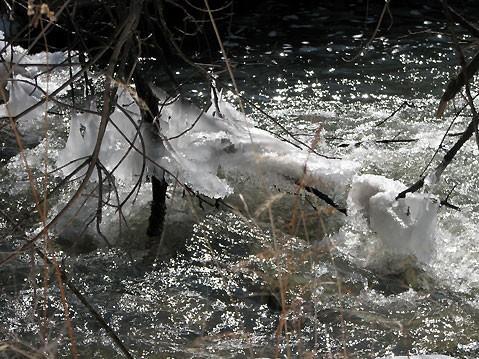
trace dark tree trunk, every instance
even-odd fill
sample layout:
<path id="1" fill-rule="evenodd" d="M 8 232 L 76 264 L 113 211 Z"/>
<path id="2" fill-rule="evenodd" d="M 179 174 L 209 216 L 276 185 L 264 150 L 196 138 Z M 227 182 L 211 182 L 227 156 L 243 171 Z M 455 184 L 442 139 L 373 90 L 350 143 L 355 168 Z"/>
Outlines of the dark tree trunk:
<path id="1" fill-rule="evenodd" d="M 161 237 L 162 233 L 163 233 L 164 221 L 166 213 L 166 194 L 168 185 L 164 178 L 158 179 L 155 175 L 152 178 L 152 195 L 151 211 L 149 219 L 149 225 L 147 231 L 147 235 L 151 237 Z"/>
<path id="2" fill-rule="evenodd" d="M 163 175 L 153 175 L 151 180 L 152 186 L 152 197 L 151 210 L 147 232 L 147 236 L 158 238 L 152 243 L 155 248 L 159 245 L 163 231 L 166 212 L 166 194 L 168 185 Z M 137 68 L 134 73 L 134 80 L 138 96 L 144 103 L 147 107 L 141 109 L 142 118 L 145 122 L 152 123 L 159 112 L 158 105 L 158 100 L 153 93 L 148 83 L 140 69 Z"/>

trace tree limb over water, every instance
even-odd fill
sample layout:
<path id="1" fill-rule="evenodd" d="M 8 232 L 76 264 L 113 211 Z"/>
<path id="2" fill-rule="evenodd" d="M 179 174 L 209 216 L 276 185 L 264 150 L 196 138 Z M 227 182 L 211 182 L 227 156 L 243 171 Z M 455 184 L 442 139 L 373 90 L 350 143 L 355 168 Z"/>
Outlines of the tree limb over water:
<path id="1" fill-rule="evenodd" d="M 450 80 L 442 97 L 436 113 L 436 117 L 442 117 L 446 108 L 448 101 L 452 99 L 464 86 L 466 90 L 466 100 L 471 110 L 472 115 L 472 119 L 468 126 L 459 139 L 447 152 L 441 161 L 432 172 L 427 175 L 422 175 L 419 180 L 402 192 L 397 195 L 396 199 L 403 198 L 409 193 L 415 192 L 422 188 L 428 180 L 433 184 L 437 182 L 446 168 L 452 161 L 464 144 L 471 138 L 473 134 L 476 134 L 476 141 L 479 148 L 479 134 L 478 130 L 479 116 L 474 104 L 474 99 L 471 94 L 469 82 L 479 69 L 479 50 L 468 64 L 466 63 L 464 54 L 460 45 L 453 27 L 453 17 L 474 34 L 479 33 L 479 29 L 464 19 L 447 4 L 447 0 L 441 0 L 451 37 L 455 46 L 461 67 L 460 73 Z M 451 207 L 446 198 L 445 204 Z"/>

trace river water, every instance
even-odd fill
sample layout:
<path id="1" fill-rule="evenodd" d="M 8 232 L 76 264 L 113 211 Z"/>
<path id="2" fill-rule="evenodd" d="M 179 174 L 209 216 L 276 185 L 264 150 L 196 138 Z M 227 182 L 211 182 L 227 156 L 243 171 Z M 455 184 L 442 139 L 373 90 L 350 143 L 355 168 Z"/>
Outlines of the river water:
<path id="1" fill-rule="evenodd" d="M 429 263 L 396 263 L 377 250 L 374 233 L 308 196 L 298 196 L 276 188 L 267 179 L 234 178 L 238 194 L 227 200 L 238 210 L 201 209 L 195 201 L 182 198 L 180 194 L 171 193 L 165 240 L 167 247 L 153 264 L 142 261 L 149 241 L 144 233 L 148 211 L 148 188 L 142 189 L 138 206 L 129 218 L 130 230 L 115 238 L 113 248 L 95 244 L 101 240 L 73 226 L 59 237 L 57 251 L 72 281 L 105 318 L 135 357 L 155 358 L 226 357 L 327 357 L 372 358 L 393 354 L 444 354 L 459 358 L 479 357 L 479 267 L 477 243 L 478 196 L 478 149 L 472 140 L 461 151 L 438 185 L 427 189 L 444 199 L 452 189 L 449 201 L 462 210 L 440 208 L 434 259 Z M 259 126 L 288 137 L 275 121 L 306 143 L 312 143 L 319 130 L 318 152 L 361 162 L 361 173 L 381 174 L 408 184 L 415 180 L 429 162 L 452 120 L 454 109 L 452 105 L 442 120 L 433 116 L 456 59 L 441 21 L 413 10 L 394 14 L 400 21 L 388 32 L 380 34 L 367 49 L 361 50 L 377 18 L 356 16 L 347 26 L 341 24 L 352 14 L 338 16 L 323 9 L 312 11 L 300 10 L 254 30 L 259 13 L 243 21 L 224 42 L 235 66 L 236 80 L 241 93 L 269 116 L 247 105 L 249 113 Z M 49 345 L 45 349 L 39 332 L 42 315 L 42 266 L 33 264 L 27 255 L 0 268 L 0 336 L 31 352 L 39 348 L 68 357 L 68 342 L 58 292 L 53 284 L 49 292 Z M 76 298 L 69 294 L 75 333 L 82 357 L 108 358 L 122 356 L 109 337 Z M 31 210 L 27 178 L 20 169 L 19 156 L 3 160 L 1 185 L 2 207 L 33 226 L 37 222 L 29 217 Z M 201 103 L 210 92 L 199 76 L 180 66 L 173 69 L 183 84 L 183 93 Z M 58 119 L 49 144 L 52 158 L 65 142 L 68 122 Z M 7 252 L 21 243 L 23 234 L 11 231 L 4 222 L 0 230 L 2 251 Z M 33 141 L 29 156 L 40 169 L 45 143 Z M 455 121 L 450 133 L 462 132 L 469 120 L 466 112 Z M 103 225 L 108 236 L 115 236 L 117 220 L 107 217 Z M 266 201 L 273 201 L 272 210 L 254 214 Z M 450 136 L 444 140 L 448 149 L 458 137 Z M 389 139 L 415 140 L 409 142 L 377 143 Z M 81 237 L 73 250 L 64 245 Z M 344 205 L 346 194 L 337 194 L 335 199 Z M 218 81 L 227 85 L 229 78 L 223 74 Z M 170 248 L 180 248 L 173 255 Z"/>

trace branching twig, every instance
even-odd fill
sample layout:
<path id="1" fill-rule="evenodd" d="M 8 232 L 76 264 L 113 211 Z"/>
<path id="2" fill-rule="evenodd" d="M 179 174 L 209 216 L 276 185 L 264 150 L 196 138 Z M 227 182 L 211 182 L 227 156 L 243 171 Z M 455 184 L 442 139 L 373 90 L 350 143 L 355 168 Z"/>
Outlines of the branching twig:
<path id="1" fill-rule="evenodd" d="M 446 109 L 448 102 L 456 96 L 456 95 L 461 89 L 474 75 L 479 69 L 479 50 L 473 57 L 469 63 L 462 67 L 461 71 L 454 78 L 449 81 L 445 91 L 441 98 L 438 108 L 436 112 L 436 117 L 442 117 Z"/>
<path id="2" fill-rule="evenodd" d="M 366 52 L 368 48 L 374 39 L 375 39 L 381 25 L 384 18 L 384 16 L 389 9 L 389 4 L 391 0 L 385 0 L 385 3 L 376 27 L 373 33 L 369 39 L 361 48 L 357 53 L 357 54 L 349 58 L 343 58 L 344 61 L 349 62 L 355 61 L 358 57 L 362 55 L 365 50 Z"/>
<path id="3" fill-rule="evenodd" d="M 434 171 L 436 178 L 438 179 L 446 168 L 452 161 L 457 153 L 461 148 L 471 137 L 475 131 L 475 122 L 478 120 L 472 120 L 467 128 L 456 143 L 454 145 L 446 154 L 441 162 Z M 422 176 L 418 181 L 402 192 L 397 195 L 396 199 L 403 198 L 405 197 L 407 193 L 411 193 L 415 192 L 424 186 L 424 183 L 426 176 Z"/>
<path id="4" fill-rule="evenodd" d="M 107 334 L 120 349 L 127 358 L 134 358 L 124 344 L 111 327 L 106 321 L 80 291 L 71 281 L 63 269 L 57 265 L 63 282 L 68 288 L 88 310 L 93 317 L 97 320 L 101 327 L 105 330 Z M 14 219 L 10 217 L 7 213 L 0 209 L 0 214 L 15 228 L 20 232 L 24 234 L 24 231 Z M 51 266 L 55 264 L 34 244 L 35 251 L 45 263 Z"/>
<path id="5" fill-rule="evenodd" d="M 143 1 L 141 0 L 136 1 L 131 0 L 130 6 L 131 10 L 128 17 L 120 31 L 120 35 L 110 59 L 109 66 L 107 72 L 107 79 L 104 92 L 102 116 L 95 145 L 88 168 L 81 184 L 65 206 L 49 223 L 45 225 L 41 231 L 25 244 L 1 261 L 0 265 L 7 263 L 24 251 L 32 247 L 36 241 L 44 235 L 66 212 L 79 197 L 86 186 L 95 168 L 99 155 L 103 137 L 108 123 L 111 100 L 116 92 L 116 88 L 111 88 L 111 79 L 113 75 L 114 69 L 124 44 L 137 24 L 140 14 Z M 69 81 L 59 88 L 66 87 Z M 52 93 L 51 96 L 55 95 L 58 90 Z M 83 71 L 78 71 L 77 75 Z"/>
<path id="6" fill-rule="evenodd" d="M 390 119 L 403 108 L 406 107 L 410 107 L 414 108 L 414 105 L 406 101 L 404 101 L 400 106 L 393 111 L 393 113 L 384 119 L 378 122 L 375 126 L 378 127 L 382 125 Z"/>

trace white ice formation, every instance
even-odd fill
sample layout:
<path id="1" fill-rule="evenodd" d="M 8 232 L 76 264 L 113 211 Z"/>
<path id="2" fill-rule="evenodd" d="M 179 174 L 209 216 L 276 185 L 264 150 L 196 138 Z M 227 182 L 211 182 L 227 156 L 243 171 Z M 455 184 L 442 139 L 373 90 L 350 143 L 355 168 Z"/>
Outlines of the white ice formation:
<path id="1" fill-rule="evenodd" d="M 421 262 L 428 262 L 434 253 L 436 216 L 439 203 L 435 197 L 427 194 L 408 194 L 405 199 L 395 200 L 396 194 L 405 188 L 403 184 L 380 176 L 366 175 L 354 176 L 361 164 L 352 161 L 324 158 L 312 153 L 307 149 L 300 149 L 254 126 L 253 122 L 220 97 L 217 108 L 213 106 L 204 112 L 192 104 L 180 99 L 173 101 L 163 90 L 155 89 L 161 105 L 161 115 L 156 125 L 142 123 L 138 105 L 127 89 L 121 89 L 103 140 L 99 158 L 102 163 L 120 182 L 135 182 L 143 170 L 148 174 L 161 174 L 162 168 L 194 191 L 213 198 L 222 198 L 234 192 L 233 184 L 227 179 L 233 177 L 246 177 L 270 184 L 294 183 L 299 180 L 309 186 L 317 188 L 333 197 L 338 194 L 344 196 L 351 185 L 348 197 L 348 210 L 350 215 L 363 218 L 380 239 L 384 252 L 391 255 L 414 256 Z M 17 116 L 38 102 L 43 103 L 19 118 L 17 123 L 26 129 L 41 125 L 44 114 L 50 104 L 44 101 L 45 94 L 56 90 L 69 76 L 60 67 L 47 72 L 51 65 L 64 61 L 67 57 L 62 53 L 27 55 L 26 50 L 19 48 L 7 48 L 9 60 L 1 63 L 0 78 L 9 91 L 9 100 L 0 106 L 0 116 Z M 62 167 L 65 174 L 70 173 L 79 163 L 74 160 L 91 155 L 95 144 L 101 117 L 92 104 L 88 110 L 72 114 L 69 135 L 65 149 L 60 152 L 57 165 Z"/>
<path id="2" fill-rule="evenodd" d="M 15 117 L 22 115 L 17 121 L 17 125 L 20 131 L 29 135 L 33 130 L 41 127 L 44 113 L 51 106 L 51 102 L 45 101 L 45 95 L 50 94 L 57 89 L 63 84 L 68 73 L 67 66 L 62 69 L 54 66 L 66 61 L 67 56 L 62 52 L 57 52 L 53 53 L 43 52 L 33 55 L 29 55 L 25 49 L 17 46 L 10 46 L 4 41 L 0 40 L 0 49 L 2 49 L 2 56 L 0 64 L 0 86 L 7 91 L 5 95 L 9 98 L 0 98 L 3 103 L 0 107 L 0 117 Z M 3 34 L 0 30 L 0 39 L 3 39 Z"/>
<path id="3" fill-rule="evenodd" d="M 236 110 L 228 103 L 220 99 L 218 105 L 222 117 L 215 116 L 212 109 L 204 112 L 195 106 L 180 99 L 172 102 L 162 90 L 155 90 L 161 102 L 168 103 L 162 107 L 158 127 L 140 122 L 140 111 L 127 91 L 121 91 L 117 105 L 111 117 L 101 149 L 100 160 L 109 170 L 113 170 L 128 150 L 129 144 L 134 142 L 137 149 L 142 150 L 140 137 L 135 134 L 140 127 L 148 160 L 147 172 L 152 173 L 162 168 L 196 192 L 214 198 L 222 198 L 234 192 L 232 185 L 218 175 L 223 174 L 247 175 L 253 177 L 264 176 L 270 184 L 293 183 L 301 179 L 310 186 L 318 186 L 327 193 L 343 192 L 359 165 L 351 161 L 323 158 L 311 153 L 307 150 L 301 150 L 261 129 L 256 128 L 248 118 Z M 70 133 L 65 149 L 60 155 L 58 164 L 63 165 L 77 158 L 90 155 L 96 139 L 100 118 L 99 114 L 84 113 L 72 115 Z M 114 175 L 123 181 L 135 180 L 140 173 L 143 156 L 136 150 L 131 150 Z M 64 167 L 64 172 L 68 173 L 75 165 Z M 127 140 L 120 133 L 117 128 L 121 129 Z"/>
<path id="4" fill-rule="evenodd" d="M 396 199 L 397 195 L 407 188 L 404 184 L 381 176 L 373 175 L 354 176 L 348 198 L 348 207 L 351 216 L 361 216 L 367 220 L 370 228 L 380 240 L 380 249 L 385 257 L 394 258 L 402 258 L 413 255 L 421 262 L 428 263 L 432 258 L 434 254 L 437 218 L 437 214 L 439 206 L 439 201 L 435 196 L 422 193 L 408 193 L 405 198 Z"/>
<path id="5" fill-rule="evenodd" d="M 140 175 L 142 166 L 142 157 L 139 153 L 142 149 L 140 137 L 147 132 L 140 128 L 140 112 L 138 107 L 126 91 L 121 90 L 119 94 L 116 106 L 110 116 L 110 120 L 103 139 L 99 157 L 102 164 L 117 178 L 121 180 L 133 181 Z M 84 158 L 92 154 L 97 138 L 101 117 L 93 103 L 87 111 L 74 113 L 71 117 L 69 136 L 65 147 L 60 153 L 57 162 L 57 166 L 61 167 L 65 175 L 74 170 L 81 163 L 75 160 Z M 147 154 L 151 155 L 151 146 L 147 150 Z M 91 178 L 96 181 L 96 171 Z M 133 148 L 129 145 L 134 144 Z"/>

